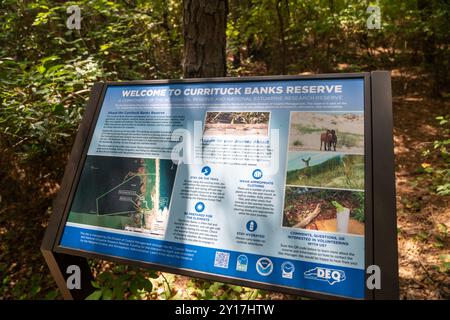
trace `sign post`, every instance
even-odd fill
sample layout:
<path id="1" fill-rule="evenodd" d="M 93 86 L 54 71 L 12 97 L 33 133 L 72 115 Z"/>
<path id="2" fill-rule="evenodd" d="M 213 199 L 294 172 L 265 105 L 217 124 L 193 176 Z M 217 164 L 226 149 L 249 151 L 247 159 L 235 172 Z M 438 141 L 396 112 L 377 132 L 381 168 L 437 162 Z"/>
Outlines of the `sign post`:
<path id="1" fill-rule="evenodd" d="M 83 299 L 92 291 L 92 277 L 86 258 L 98 258 L 201 278 L 316 298 L 333 299 L 398 299 L 398 276 L 392 131 L 392 105 L 389 73 L 380 71 L 369 73 L 298 76 L 111 82 L 95 84 L 72 151 L 41 249 L 60 290 L 66 299 Z M 83 278 L 78 286 L 67 286 L 75 264 Z M 375 274 L 366 273 L 367 267 L 374 266 Z"/>

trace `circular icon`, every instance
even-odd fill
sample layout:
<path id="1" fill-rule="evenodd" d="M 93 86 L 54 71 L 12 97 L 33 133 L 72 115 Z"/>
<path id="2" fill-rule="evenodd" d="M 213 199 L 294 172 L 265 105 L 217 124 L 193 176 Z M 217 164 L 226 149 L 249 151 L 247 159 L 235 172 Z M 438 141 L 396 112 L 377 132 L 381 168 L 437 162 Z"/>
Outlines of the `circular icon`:
<path id="1" fill-rule="evenodd" d="M 273 270 L 273 265 L 272 261 L 268 258 L 267 257 L 263 257 L 258 260 L 256 264 L 256 269 L 259 274 L 263 276 L 267 276 L 271 274 Z"/>
<path id="2" fill-rule="evenodd" d="M 246 264 L 248 263 L 248 259 L 246 255 L 239 255 L 237 259 L 238 260 L 240 264 Z"/>
<path id="3" fill-rule="evenodd" d="M 252 173 L 253 178 L 258 180 L 262 178 L 263 175 L 262 170 L 258 169 L 255 169 Z"/>
<path id="4" fill-rule="evenodd" d="M 253 220 L 249 220 L 251 221 L 248 221 L 246 225 L 246 229 L 250 232 L 252 232 L 256 231 L 257 227 L 257 223 Z"/>
<path id="5" fill-rule="evenodd" d="M 205 204 L 202 202 L 197 202 L 195 205 L 195 209 L 197 212 L 201 212 L 204 211 L 205 207 Z"/>
<path id="6" fill-rule="evenodd" d="M 246 255 L 245 255 L 242 254 L 237 257 L 236 270 L 239 271 L 246 272 L 247 270 L 248 263 L 248 259 Z"/>
<path id="7" fill-rule="evenodd" d="M 206 176 L 210 175 L 211 171 L 211 168 L 209 166 L 205 166 L 201 169 L 201 173 L 205 175 Z"/>
<path id="8" fill-rule="evenodd" d="M 288 261 L 286 261 L 281 265 L 282 275 L 283 278 L 288 278 L 292 279 L 292 276 L 295 270 L 295 268 L 294 264 Z"/>

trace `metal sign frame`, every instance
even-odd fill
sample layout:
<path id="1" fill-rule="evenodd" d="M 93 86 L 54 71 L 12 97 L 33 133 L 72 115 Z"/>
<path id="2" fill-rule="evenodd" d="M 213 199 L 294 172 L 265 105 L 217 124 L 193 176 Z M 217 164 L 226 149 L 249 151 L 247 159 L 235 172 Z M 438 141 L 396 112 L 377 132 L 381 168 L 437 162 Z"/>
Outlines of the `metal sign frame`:
<path id="1" fill-rule="evenodd" d="M 106 255 L 60 247 L 59 243 L 87 154 L 103 101 L 108 86 L 129 85 L 149 85 L 183 83 L 236 82 L 291 80 L 364 79 L 364 134 L 365 188 L 365 266 L 376 265 L 381 268 L 381 289 L 370 290 L 365 286 L 365 299 L 398 299 L 399 294 L 395 185 L 394 165 L 391 81 L 389 71 L 375 71 L 370 73 L 348 73 L 299 76 L 274 76 L 231 78 L 210 78 L 175 80 L 160 80 L 94 83 L 94 85 L 69 158 L 58 195 L 53 204 L 53 211 L 41 247 L 41 251 L 62 294 L 65 299 L 83 299 L 95 290 L 91 284 L 93 277 L 86 259 L 95 258 L 194 277 L 292 294 L 317 299 L 344 299 L 337 296 L 246 280 L 232 278 L 195 271 L 182 269 Z M 69 265 L 79 265 L 82 276 L 81 289 L 68 289 L 66 283 L 68 276 L 66 272 Z"/>

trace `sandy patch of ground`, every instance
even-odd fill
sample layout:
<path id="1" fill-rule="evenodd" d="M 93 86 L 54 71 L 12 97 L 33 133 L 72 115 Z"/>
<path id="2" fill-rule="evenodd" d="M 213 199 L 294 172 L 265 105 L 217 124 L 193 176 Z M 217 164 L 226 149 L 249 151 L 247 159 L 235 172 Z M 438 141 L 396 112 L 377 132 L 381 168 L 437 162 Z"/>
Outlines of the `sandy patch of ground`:
<path id="1" fill-rule="evenodd" d="M 235 136 L 268 136 L 268 124 L 207 124 L 206 123 L 203 136 L 220 136 L 224 135 Z"/>
<path id="2" fill-rule="evenodd" d="M 338 130 L 342 132 L 357 134 L 364 134 L 364 118 L 363 114 L 349 113 L 334 113 L 300 112 L 291 112 L 291 124 L 301 124 L 310 127 L 314 127 L 320 129 L 330 129 Z"/>
<path id="3" fill-rule="evenodd" d="M 313 222 L 318 230 L 329 232 L 336 232 L 337 228 L 336 219 L 323 219 L 325 220 L 320 220 Z M 364 235 L 364 224 L 354 219 L 350 219 L 349 221 L 348 228 L 348 234 Z"/>

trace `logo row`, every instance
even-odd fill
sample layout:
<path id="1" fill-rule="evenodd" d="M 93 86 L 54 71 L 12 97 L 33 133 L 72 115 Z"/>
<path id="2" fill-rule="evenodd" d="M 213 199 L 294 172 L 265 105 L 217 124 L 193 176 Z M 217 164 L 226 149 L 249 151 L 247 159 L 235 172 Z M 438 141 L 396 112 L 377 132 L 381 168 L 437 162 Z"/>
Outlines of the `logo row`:
<path id="1" fill-rule="evenodd" d="M 316 267 L 304 272 L 304 278 L 312 280 L 323 281 L 327 282 L 331 285 L 346 280 L 346 273 L 342 270 L 320 267 Z M 260 257 L 256 263 L 256 270 L 260 276 L 268 276 L 272 274 L 274 270 L 274 264 L 270 258 L 266 257 Z M 291 261 L 286 261 L 281 264 L 281 274 L 283 278 L 293 279 L 295 270 L 295 266 Z M 228 268 L 229 253 L 217 251 L 214 266 L 217 267 Z M 242 254 L 237 257 L 236 268 L 237 271 L 246 272 L 248 268 L 249 261 L 247 255 Z"/>

